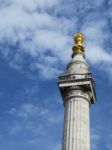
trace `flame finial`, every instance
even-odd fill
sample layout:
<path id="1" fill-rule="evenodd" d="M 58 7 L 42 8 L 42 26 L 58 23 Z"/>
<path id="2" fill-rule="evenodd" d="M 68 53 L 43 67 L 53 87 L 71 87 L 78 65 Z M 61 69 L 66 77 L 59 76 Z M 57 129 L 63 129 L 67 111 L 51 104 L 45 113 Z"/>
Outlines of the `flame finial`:
<path id="1" fill-rule="evenodd" d="M 85 37 L 82 33 L 76 33 L 73 38 L 75 43 L 77 44 L 75 45 L 82 45 L 83 41 L 84 43 Z"/>
<path id="2" fill-rule="evenodd" d="M 84 54 L 85 50 L 84 49 L 83 43 L 85 39 L 85 36 L 81 33 L 79 32 L 75 34 L 73 38 L 73 39 L 75 43 L 75 44 L 72 49 L 73 51 L 74 56 L 75 55 L 79 53 L 82 54 Z"/>

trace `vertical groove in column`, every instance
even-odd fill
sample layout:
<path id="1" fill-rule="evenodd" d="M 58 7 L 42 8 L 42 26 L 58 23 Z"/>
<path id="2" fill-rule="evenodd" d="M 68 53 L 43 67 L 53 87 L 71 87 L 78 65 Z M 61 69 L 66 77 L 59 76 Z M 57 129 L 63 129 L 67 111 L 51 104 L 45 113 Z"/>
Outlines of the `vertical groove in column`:
<path id="1" fill-rule="evenodd" d="M 74 142 L 73 147 L 75 147 L 76 143 L 75 131 L 76 125 L 76 111 L 75 113 L 76 110 L 75 99 L 74 97 L 74 126 L 73 124 L 74 128 Z"/>
<path id="2" fill-rule="evenodd" d="M 68 142 L 67 144 L 68 138 L 68 132 L 69 120 L 69 101 L 67 101 L 66 104 L 67 111 L 66 114 L 66 132 L 65 130 L 66 136 L 66 143 L 65 141 L 66 148 L 67 150 L 67 146 Z"/>
<path id="3" fill-rule="evenodd" d="M 81 140 L 82 142 L 83 141 L 82 137 L 83 139 L 82 130 L 82 125 L 83 127 L 82 120 L 82 105 L 80 105 L 81 113 L 80 112 L 81 122 L 81 126 L 80 130 L 81 134 Z M 84 150 L 82 148 L 82 144 L 83 144 L 81 141 L 81 147 L 80 150 Z"/>
<path id="4" fill-rule="evenodd" d="M 88 141 L 88 129 L 89 131 L 88 126 L 87 115 L 85 117 L 86 126 L 85 127 L 85 132 L 86 138 Z M 86 143 L 85 148 L 86 149 L 88 149 L 88 142 L 85 141 L 85 145 Z M 85 104 L 85 114 L 87 114 L 87 108 L 87 104 Z M 86 132 L 87 130 L 87 134 Z"/>
<path id="5" fill-rule="evenodd" d="M 72 134 L 71 136 L 72 126 L 72 100 L 70 100 L 70 124 L 69 128 L 70 126 L 69 132 L 70 130 L 69 139 L 69 150 L 71 150 L 71 138 Z"/>
<path id="6" fill-rule="evenodd" d="M 64 130 L 63 137 L 64 135 L 63 140 L 64 140 L 63 145 L 63 150 L 66 149 L 66 145 L 67 131 L 67 117 L 68 109 L 68 105 L 69 104 L 65 103 L 65 110 L 66 108 L 64 119 Z"/>
<path id="7" fill-rule="evenodd" d="M 75 119 L 76 117 L 75 124 L 75 144 L 74 146 L 77 150 L 77 110 L 76 112 L 77 108 L 77 104 L 75 99 Z"/>
<path id="8" fill-rule="evenodd" d="M 79 105 L 80 112 L 79 116 L 80 115 L 79 117 L 80 121 L 79 119 L 80 124 L 79 128 L 80 134 L 80 150 L 81 150 L 81 142 L 82 144 L 81 139 L 82 141 L 81 136 L 81 124 L 82 126 L 81 119 L 81 101 L 79 101 L 79 103 L 80 107 Z"/>
<path id="9" fill-rule="evenodd" d="M 74 141 L 72 146 L 73 148 L 71 149 L 73 149 L 76 141 L 75 136 L 75 119 L 76 121 L 75 114 L 75 99 L 74 97 L 73 104 L 73 114 L 74 118 L 73 123 L 73 135 Z"/>
<path id="10" fill-rule="evenodd" d="M 66 146 L 66 149 L 68 149 L 68 133 L 69 121 L 69 102 L 67 100 L 66 104 L 67 102 L 66 106 L 67 104 L 67 111 L 66 118 L 67 116 L 66 125 L 66 132 L 65 130 L 66 134 L 66 144 L 65 142 Z"/>
<path id="11" fill-rule="evenodd" d="M 72 139 L 73 137 L 72 146 L 72 150 L 73 150 L 74 140 L 74 126 L 75 122 L 75 118 L 74 114 L 75 116 L 74 111 L 75 105 L 74 107 L 75 101 L 74 97 L 73 99 L 73 126 L 72 124 L 73 128 L 72 133 L 73 135 Z"/>
<path id="12" fill-rule="evenodd" d="M 77 119 L 78 115 L 78 104 L 77 100 L 75 100 L 76 106 L 76 149 L 78 149 L 78 143 L 77 145 L 78 138 L 77 140 L 78 134 L 78 130 L 77 132 L 78 124 L 78 120 L 77 122 L 78 118 Z"/>
<path id="13" fill-rule="evenodd" d="M 78 100 L 76 98 L 76 149 L 78 150 L 78 113 L 79 109 L 78 108 Z"/>
<path id="14" fill-rule="evenodd" d="M 86 123 L 86 116 L 88 116 L 86 115 L 86 107 L 85 104 L 86 102 L 84 101 L 82 105 L 83 105 L 83 111 L 85 113 L 85 117 L 83 117 L 82 123 L 83 123 L 83 138 L 84 138 L 84 141 L 83 142 L 84 142 L 83 145 L 83 149 L 86 150 L 86 148 L 87 146 L 86 146 L 87 144 L 86 145 L 85 138 L 87 140 L 86 136 L 87 136 L 87 133 L 86 133 L 86 126 L 87 126 L 87 123 Z M 86 123 L 86 125 L 85 124 Z M 83 116 L 84 116 L 84 115 Z"/>
<path id="15" fill-rule="evenodd" d="M 64 116 L 64 122 L 63 120 L 64 124 L 63 132 L 62 141 L 62 150 L 66 149 L 65 148 L 65 141 L 66 131 L 65 133 L 66 129 L 66 112 L 67 110 L 66 105 L 65 103 Z"/>
<path id="16" fill-rule="evenodd" d="M 69 150 L 69 140 L 70 128 L 70 99 L 68 102 L 69 107 L 68 108 L 68 120 L 67 133 L 67 150 Z"/>
<path id="17" fill-rule="evenodd" d="M 71 113 L 70 104 L 71 106 L 70 102 L 71 103 L 69 99 L 69 121 L 68 132 L 68 150 L 69 150 L 70 144 L 70 127 L 71 117 Z"/>
<path id="18" fill-rule="evenodd" d="M 78 99 L 78 129 L 77 127 L 78 133 L 78 149 L 80 150 L 80 141 L 79 143 L 80 139 L 80 101 Z"/>
<path id="19" fill-rule="evenodd" d="M 73 137 L 73 100 L 72 98 L 71 109 L 71 115 L 72 113 L 71 120 L 72 118 L 71 123 L 71 150 L 72 150 Z"/>
<path id="20" fill-rule="evenodd" d="M 74 131 L 74 99 L 73 97 L 72 110 L 72 150 L 73 150 L 74 137 L 73 133 Z"/>
<path id="21" fill-rule="evenodd" d="M 88 134 L 88 137 L 87 138 L 88 138 L 89 142 L 88 142 L 88 149 L 90 149 L 90 119 L 89 118 L 90 116 L 89 115 L 90 112 L 89 112 L 89 106 L 88 106 L 88 112 L 87 113 L 88 113 L 88 129 L 89 129 L 88 133 L 89 132 Z M 89 104 L 88 104 L 89 105 Z"/>
<path id="22" fill-rule="evenodd" d="M 67 127 L 67 119 L 68 107 L 67 103 L 65 103 L 64 116 L 64 123 L 63 136 L 62 141 L 63 139 L 62 144 L 62 150 L 65 150 L 66 148 L 66 141 L 67 131 L 66 133 Z"/>
<path id="23" fill-rule="evenodd" d="M 80 142 L 81 144 L 80 135 L 80 100 L 78 100 L 78 111 L 79 109 L 78 114 L 78 149 L 80 150 Z"/>

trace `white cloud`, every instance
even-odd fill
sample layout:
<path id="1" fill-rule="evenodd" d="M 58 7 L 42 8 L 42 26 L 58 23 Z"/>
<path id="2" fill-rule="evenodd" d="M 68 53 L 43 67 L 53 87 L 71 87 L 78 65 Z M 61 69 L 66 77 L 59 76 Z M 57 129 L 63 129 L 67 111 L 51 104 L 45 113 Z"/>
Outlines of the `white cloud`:
<path id="1" fill-rule="evenodd" d="M 111 69 L 112 71 L 112 53 L 110 52 L 109 51 L 108 45 L 111 46 L 107 42 L 110 37 L 108 36 L 110 36 L 108 32 L 105 32 L 104 34 L 104 30 L 106 30 L 107 25 L 108 27 L 107 20 L 105 19 L 99 19 L 99 21 L 98 19 L 96 23 L 94 20 L 93 20 L 87 23 L 86 23 L 82 26 L 82 30 L 85 34 L 86 38 L 86 56 L 90 63 L 99 70 L 105 72 L 109 76 L 111 76 L 112 72 Z M 106 45 L 108 46 L 105 46 Z"/>
<path id="2" fill-rule="evenodd" d="M 22 129 L 20 125 L 18 124 L 14 124 L 16 125 L 13 125 L 12 129 L 11 127 L 8 133 L 11 137 L 12 136 L 16 135 L 20 132 L 21 132 Z"/>
<path id="3" fill-rule="evenodd" d="M 22 7 L 24 9 L 26 9 L 30 11 L 33 11 L 38 8 L 42 9 L 42 10 L 54 7 L 55 6 L 61 2 L 62 1 L 60 0 L 60 2 L 58 2 L 54 0 L 39 0 L 41 1 L 35 0 L 31 0 L 33 1 L 29 0 L 20 1 L 18 0 L 5 0 L 3 1 L 1 0 L 3 4 L 7 6 L 8 5 L 17 5 L 15 6 Z"/>
<path id="4" fill-rule="evenodd" d="M 63 116 L 62 111 L 60 115 L 60 110 L 58 111 L 59 110 L 55 111 L 51 111 L 53 110 L 49 108 L 48 110 L 46 107 L 42 107 L 42 106 L 40 107 L 31 103 L 25 103 L 21 105 L 19 105 L 21 106 L 17 108 L 16 106 L 16 108 L 12 107 L 9 111 L 9 114 L 13 116 L 13 117 L 15 116 L 18 120 L 19 118 L 24 120 L 25 119 L 29 119 L 27 120 L 34 119 L 35 119 L 35 117 L 39 119 L 40 117 L 42 121 L 42 118 L 45 122 L 46 120 L 46 123 L 51 124 L 57 124 L 61 122 L 62 122 L 63 118 Z M 56 119 L 55 116 L 58 116 Z"/>
<path id="5" fill-rule="evenodd" d="M 47 11 L 39 12 L 38 11 L 39 7 L 44 8 L 50 9 L 52 7 L 59 4 L 61 2 L 57 2 L 53 0 L 47 0 L 47 2 L 43 1 L 45 0 L 40 1 L 32 0 L 34 1 L 29 0 L 24 2 L 16 0 L 16 1 L 11 0 L 7 2 L 10 3 L 7 7 L 3 7 L 0 11 L 0 41 L 2 44 L 5 43 L 13 46 L 15 47 L 19 42 L 19 49 L 17 50 L 13 53 L 11 49 L 7 49 L 1 48 L 1 50 L 5 58 L 7 58 L 10 62 L 9 64 L 13 67 L 17 69 L 22 70 L 22 65 L 25 63 L 22 63 L 23 59 L 22 58 L 24 53 L 29 54 L 34 58 L 39 56 L 40 55 L 46 56 L 46 54 L 43 54 L 49 51 L 52 55 L 53 57 L 57 57 L 57 61 L 56 63 L 60 61 L 65 63 L 68 59 L 67 54 L 68 54 L 67 49 L 70 49 L 70 43 L 68 34 L 71 29 L 72 31 L 74 26 L 72 21 L 64 17 L 59 18 L 55 16 L 48 14 Z M 51 67 L 53 66 L 54 62 L 50 63 L 49 62 L 45 65 L 43 64 L 44 62 L 39 63 L 37 58 L 34 65 L 41 75 L 41 72 L 44 77 L 50 78 L 50 76 L 52 78 L 61 71 L 58 69 L 58 65 L 56 68 Z M 28 7 L 34 8 L 34 10 L 36 5 L 38 10 L 33 12 L 29 12 L 25 9 L 31 9 Z M 14 58 L 10 60 L 10 55 L 12 54 Z M 46 67 L 44 71 L 42 68 L 44 66 Z M 46 76 L 45 75 L 47 74 L 46 73 L 50 75 Z M 32 66 L 32 61 L 31 64 L 30 66 Z M 52 56 L 51 59 L 52 61 Z"/>
<path id="6" fill-rule="evenodd" d="M 44 80 L 47 79 L 51 79 L 55 77 L 56 76 L 57 76 L 62 72 L 56 68 L 53 67 L 53 66 L 46 64 L 37 64 L 36 66 L 39 71 L 40 77 L 40 78 Z"/>
<path id="7" fill-rule="evenodd" d="M 61 149 L 60 146 L 61 146 L 60 144 L 56 144 L 55 137 L 56 134 L 57 136 L 57 130 L 54 129 L 58 126 L 59 128 L 60 124 L 62 124 L 63 117 L 61 114 L 63 113 L 59 111 L 61 110 L 54 109 L 54 107 L 50 109 L 50 108 L 48 109 L 49 106 L 45 107 L 36 105 L 37 104 L 29 103 L 25 103 L 18 106 L 14 107 L 12 107 L 9 111 L 9 117 L 11 117 L 10 122 L 7 122 L 5 123 L 7 127 L 6 130 L 6 134 L 8 135 L 4 135 L 10 138 L 9 141 L 11 142 L 15 142 L 15 145 L 18 144 L 22 146 L 25 144 L 28 146 L 34 147 L 35 146 L 36 148 L 41 147 L 44 149 L 50 149 L 52 148 L 54 150 Z M 18 137 L 19 137 L 19 141 L 15 138 Z M 43 143 L 43 139 L 44 141 L 44 146 Z M 51 134 L 52 133 L 54 134 Z"/>
<path id="8" fill-rule="evenodd" d="M 28 117 L 35 115 L 37 115 L 38 111 L 38 107 L 35 106 L 31 104 L 23 104 L 20 108 L 18 114 L 17 112 L 17 116 L 25 118 Z"/>
<path id="9" fill-rule="evenodd" d="M 87 57 L 90 61 L 91 63 L 96 64 L 104 63 L 110 65 L 108 64 L 112 64 L 112 54 L 110 54 L 102 49 L 102 48 L 96 45 L 97 46 L 94 46 L 88 45 L 88 52 Z"/>
<path id="10" fill-rule="evenodd" d="M 47 1 L 43 0 L 29 0 L 25 1 L 13 0 L 6 0 L 0 11 L 0 35 L 1 51 L 4 57 L 9 60 L 10 66 L 22 71 L 24 71 L 23 66 L 25 61 L 30 61 L 25 59 L 23 54 L 28 54 L 34 61 L 29 62 L 29 69 L 37 71 L 45 79 L 49 79 L 53 78 L 59 74 L 61 70 L 60 64 L 66 64 L 69 62 L 71 53 L 72 41 L 71 33 L 73 34 L 79 27 L 86 36 L 87 38 L 86 45 L 87 53 L 87 57 L 93 65 L 95 62 L 96 64 L 103 63 L 109 66 L 108 69 L 112 69 L 111 68 L 110 64 L 112 64 L 111 59 L 112 54 L 109 54 L 104 48 L 103 46 L 105 38 L 107 40 L 109 35 L 106 32 L 104 36 L 104 30 L 108 24 L 106 18 L 101 16 L 101 14 L 96 17 L 93 12 L 87 13 L 87 11 L 92 9 L 96 10 L 101 7 L 104 1 L 102 0 L 91 2 L 87 0 L 81 3 L 80 7 L 77 2 L 74 2 L 77 8 L 79 8 L 79 12 L 75 11 L 80 16 L 87 14 L 82 20 L 81 26 L 77 23 L 80 21 L 76 15 L 73 17 L 68 17 L 67 13 L 71 12 L 75 12 L 74 8 L 72 8 L 72 4 L 70 7 L 67 1 L 63 3 L 62 1 L 48 0 Z M 66 12 L 64 11 L 60 15 L 60 6 L 63 11 L 66 7 Z M 1 45 L 7 44 L 8 48 L 3 49 L 5 48 Z M 18 46 L 19 44 L 19 48 L 13 52 L 13 49 Z M 8 47 L 8 45 L 12 45 L 12 49 Z M 74 3 L 70 0 L 70 4 Z M 47 55 L 50 55 L 49 60 Z M 56 16 L 58 13 L 59 17 Z"/>

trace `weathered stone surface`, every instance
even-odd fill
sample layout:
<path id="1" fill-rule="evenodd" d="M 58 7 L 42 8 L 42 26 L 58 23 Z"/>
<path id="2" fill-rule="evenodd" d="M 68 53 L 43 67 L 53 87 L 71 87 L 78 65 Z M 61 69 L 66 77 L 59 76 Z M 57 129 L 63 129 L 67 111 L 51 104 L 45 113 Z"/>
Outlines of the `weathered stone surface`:
<path id="1" fill-rule="evenodd" d="M 90 135 L 89 118 L 89 98 L 88 100 L 89 95 L 87 96 L 84 97 L 86 98 L 83 98 L 79 96 L 77 97 L 78 96 L 68 99 L 65 103 L 64 125 L 63 138 L 62 150 L 90 150 Z"/>
<path id="2" fill-rule="evenodd" d="M 73 50 L 72 59 L 70 63 L 68 65 L 65 72 L 59 76 L 58 84 L 62 96 L 65 109 L 64 116 L 64 122 L 63 139 L 62 150 L 90 150 L 90 135 L 89 116 L 89 111 L 90 105 L 95 103 L 96 99 L 95 85 L 93 80 L 92 75 L 89 69 L 89 65 L 87 63 L 85 59 L 85 49 L 83 45 L 84 38 L 83 34 L 79 33 L 78 32 L 74 38 L 75 44 L 72 49 Z"/>
<path id="3" fill-rule="evenodd" d="M 89 66 L 88 65 L 83 57 L 84 56 L 78 55 L 76 55 L 68 65 L 67 68 L 66 73 L 69 74 L 85 74 L 91 72 L 89 70 Z"/>
<path id="4" fill-rule="evenodd" d="M 90 135 L 89 116 L 89 109 L 91 104 L 95 102 L 95 88 L 93 82 L 92 76 L 89 69 L 89 65 L 86 62 L 84 56 L 78 54 L 74 56 L 72 60 L 68 65 L 65 73 L 60 76 L 59 81 L 59 85 L 60 91 L 62 95 L 65 109 L 64 116 L 64 122 L 63 139 L 62 150 L 90 150 Z"/>

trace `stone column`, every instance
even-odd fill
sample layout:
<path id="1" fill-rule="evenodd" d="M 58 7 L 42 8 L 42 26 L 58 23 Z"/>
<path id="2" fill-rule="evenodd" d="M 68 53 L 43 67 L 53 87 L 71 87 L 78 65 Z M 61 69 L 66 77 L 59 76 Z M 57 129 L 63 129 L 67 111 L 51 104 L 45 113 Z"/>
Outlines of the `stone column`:
<path id="1" fill-rule="evenodd" d="M 90 135 L 89 118 L 89 112 L 90 100 L 90 96 L 88 92 L 85 92 L 81 90 L 69 89 L 68 92 L 65 97 L 65 101 L 64 106 L 65 104 L 64 120 L 64 124 L 63 139 L 62 150 L 90 150 Z"/>
<path id="2" fill-rule="evenodd" d="M 59 76 L 58 80 L 58 84 L 63 100 L 65 109 L 64 116 L 64 124 L 63 139 L 62 150 L 90 150 L 90 136 L 89 117 L 89 109 L 90 105 L 95 103 L 96 99 L 95 84 L 90 71 L 89 66 L 86 61 L 85 58 L 85 48 L 83 44 L 84 39 L 85 39 L 83 34 L 81 33 L 77 33 L 74 37 L 74 41 L 75 43 L 72 49 L 73 51 L 72 58 L 71 62 L 67 65 L 66 71 Z"/>

